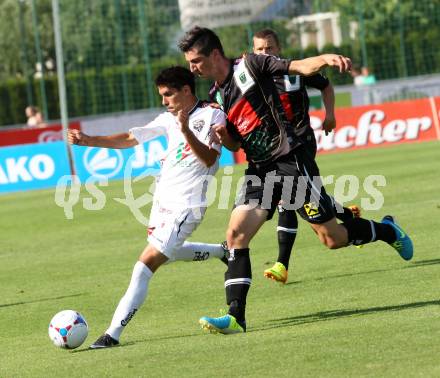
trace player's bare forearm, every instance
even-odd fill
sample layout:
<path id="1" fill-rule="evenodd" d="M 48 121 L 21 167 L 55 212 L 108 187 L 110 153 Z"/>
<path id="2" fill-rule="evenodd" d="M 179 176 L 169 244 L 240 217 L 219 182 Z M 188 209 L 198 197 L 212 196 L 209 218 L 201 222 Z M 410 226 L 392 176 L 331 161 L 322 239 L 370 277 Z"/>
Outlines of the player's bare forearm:
<path id="1" fill-rule="evenodd" d="M 124 133 L 120 134 L 116 134 L 107 136 L 101 136 L 91 137 L 91 144 L 97 147 L 102 147 L 118 149 L 130 148 L 138 144 L 137 140 L 133 137 L 132 137 L 130 133 Z"/>
<path id="2" fill-rule="evenodd" d="M 337 67 L 341 73 L 351 70 L 351 62 L 350 58 L 345 57 L 341 55 L 333 54 L 324 54 L 322 55 L 308 58 L 300 60 L 294 60 L 290 62 L 289 69 L 289 74 L 298 74 L 302 75 L 307 76 L 314 74 L 318 72 L 325 67 Z"/>
<path id="3" fill-rule="evenodd" d="M 202 163 L 208 167 L 212 166 L 215 163 L 219 153 L 217 150 L 211 148 L 200 141 L 189 128 L 186 130 L 181 130 L 184 136 L 192 151 Z"/>
<path id="4" fill-rule="evenodd" d="M 299 60 L 294 60 L 290 62 L 289 69 L 289 74 L 298 74 L 302 75 L 307 76 L 314 74 L 320 71 L 324 67 L 326 66 L 325 61 L 319 56 L 315 57 Z"/>
<path id="5" fill-rule="evenodd" d="M 330 84 L 321 91 L 323 101 L 326 114 L 325 113 L 325 118 L 323 124 L 323 128 L 326 134 L 330 133 L 336 126 L 336 122 L 334 110 L 335 106 L 335 97 L 334 90 L 331 84 Z"/>
<path id="6" fill-rule="evenodd" d="M 326 112 L 326 116 L 330 118 L 335 118 L 334 110 L 335 108 L 335 95 L 333 87 L 330 83 L 326 88 L 322 90 L 322 96 L 324 107 Z"/>
<path id="7" fill-rule="evenodd" d="M 73 144 L 84 146 L 88 146 L 110 148 L 120 149 L 133 147 L 139 143 L 137 141 L 131 133 L 125 133 L 117 134 L 106 136 L 90 136 L 81 132 L 77 130 L 69 130 L 68 135 L 68 143 Z"/>

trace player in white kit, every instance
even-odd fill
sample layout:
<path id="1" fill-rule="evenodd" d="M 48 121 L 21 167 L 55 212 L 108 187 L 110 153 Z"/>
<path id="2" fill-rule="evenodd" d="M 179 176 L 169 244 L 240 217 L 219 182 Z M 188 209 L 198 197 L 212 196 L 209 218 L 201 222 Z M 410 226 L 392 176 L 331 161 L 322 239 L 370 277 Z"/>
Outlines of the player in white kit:
<path id="1" fill-rule="evenodd" d="M 168 147 L 162 160 L 161 173 L 157 180 L 148 230 L 148 243 L 134 267 L 129 287 L 117 306 L 110 327 L 90 348 L 105 348 L 117 345 L 122 331 L 146 299 L 149 281 L 158 267 L 169 261 L 189 259 L 197 248 L 197 243 L 184 242 L 200 223 L 206 211 L 206 193 L 209 180 L 217 171 L 221 145 L 209 144 L 213 125 L 226 125 L 225 114 L 220 110 L 208 106 L 196 98 L 194 76 L 190 71 L 182 67 L 172 67 L 162 71 L 155 80 L 163 104 L 168 109 L 147 125 L 130 129 L 128 133 L 117 134 L 108 136 L 89 136 L 77 130 L 69 130 L 68 139 L 71 144 L 112 148 L 129 148 L 162 135 L 168 138 Z M 223 257 L 223 247 L 214 244 L 208 245 L 203 243 L 203 248 L 213 256 Z"/>

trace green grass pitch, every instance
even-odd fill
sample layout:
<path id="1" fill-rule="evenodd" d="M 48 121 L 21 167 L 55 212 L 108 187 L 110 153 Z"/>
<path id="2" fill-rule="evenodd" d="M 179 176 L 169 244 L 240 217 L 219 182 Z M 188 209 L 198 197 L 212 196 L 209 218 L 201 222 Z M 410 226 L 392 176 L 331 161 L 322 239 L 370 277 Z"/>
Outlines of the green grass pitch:
<path id="1" fill-rule="evenodd" d="M 247 316 L 248 333 L 230 336 L 205 334 L 199 329 L 198 318 L 204 315 L 217 316 L 224 305 L 223 275 L 225 268 L 218 260 L 204 262 L 176 263 L 160 268 L 150 284 L 149 297 L 123 334 L 120 347 L 107 350 L 89 351 L 88 347 L 108 326 L 117 303 L 127 287 L 133 266 L 145 243 L 145 228 L 134 219 L 128 208 L 111 198 L 123 196 L 123 182 L 114 182 L 102 188 L 107 198 L 106 206 L 101 211 L 86 211 L 79 202 L 73 209 L 74 218 L 67 221 L 61 208 L 54 204 L 54 190 L 40 191 L 0 196 L 0 377 L 139 377 L 143 376 L 216 377 L 276 376 L 289 377 L 385 377 L 440 376 L 440 239 L 439 232 L 440 206 L 440 143 L 432 142 L 319 156 L 318 160 L 322 176 L 352 174 L 362 179 L 371 174 L 385 175 L 388 184 L 381 189 L 385 199 L 382 210 L 363 212 L 366 217 L 378 220 L 385 214 L 394 214 L 412 237 L 415 245 L 415 256 L 411 262 L 405 262 L 386 244 L 378 242 L 359 249 L 351 247 L 331 252 L 322 246 L 306 223 L 301 220 L 287 286 L 281 286 L 263 278 L 263 270 L 275 261 L 277 253 L 275 221 L 267 223 L 253 240 L 251 247 L 253 282 L 248 298 Z M 89 336 L 84 345 L 72 351 L 58 349 L 51 344 L 47 334 L 48 323 L 54 314 L 62 309 L 74 309 L 82 312 L 89 324 Z M 230 210 L 218 210 L 214 204 L 192 239 L 207 242 L 223 242 Z M 146 182 L 134 184 L 137 195 L 142 194 Z M 242 168 L 235 168 L 234 180 L 242 173 Z M 365 192 L 361 191 L 353 203 L 359 203 Z M 80 199 L 89 196 L 83 187 Z"/>

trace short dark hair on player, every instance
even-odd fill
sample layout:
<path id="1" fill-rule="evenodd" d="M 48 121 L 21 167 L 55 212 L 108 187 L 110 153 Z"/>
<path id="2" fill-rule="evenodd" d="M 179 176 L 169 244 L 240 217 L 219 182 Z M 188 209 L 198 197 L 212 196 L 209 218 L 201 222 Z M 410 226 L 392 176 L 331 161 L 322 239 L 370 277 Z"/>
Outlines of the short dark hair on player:
<path id="1" fill-rule="evenodd" d="M 175 89 L 180 90 L 186 85 L 190 87 L 192 94 L 195 94 L 195 80 L 194 76 L 191 71 L 186 68 L 179 66 L 174 66 L 165 69 L 160 72 L 156 78 L 155 82 L 156 86 L 167 86 Z"/>
<path id="2" fill-rule="evenodd" d="M 219 38 L 211 29 L 196 26 L 186 32 L 185 36 L 181 39 L 178 45 L 179 49 L 184 53 L 194 48 L 200 53 L 208 57 L 214 49 L 219 50 L 220 54 L 224 57 L 224 52 L 223 47 Z"/>
<path id="3" fill-rule="evenodd" d="M 269 28 L 265 28 L 267 29 L 263 29 L 255 33 L 254 36 L 255 38 L 264 39 L 270 36 L 273 38 L 279 48 L 280 46 L 280 44 L 279 39 L 277 33 L 273 30 Z"/>

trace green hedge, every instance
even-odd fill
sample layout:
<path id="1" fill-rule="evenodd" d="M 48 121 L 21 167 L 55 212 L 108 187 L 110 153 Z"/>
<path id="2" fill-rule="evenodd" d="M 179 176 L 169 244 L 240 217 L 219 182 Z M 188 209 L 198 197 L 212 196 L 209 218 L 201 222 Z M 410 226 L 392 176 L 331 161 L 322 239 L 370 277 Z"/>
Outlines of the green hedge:
<path id="1" fill-rule="evenodd" d="M 101 70 L 91 69 L 80 72 L 74 72 L 66 74 L 66 86 L 69 117 L 76 117 L 90 115 L 148 108 L 151 102 L 155 107 L 161 107 L 161 100 L 153 84 L 153 97 L 150 101 L 148 94 L 147 74 L 145 66 L 128 66 L 108 67 Z M 26 122 L 24 110 L 27 105 L 26 84 L 25 79 L 13 79 L 0 83 L 0 97 L 2 106 L 0 108 L 0 125 L 18 124 Z M 57 77 L 53 75 L 44 77 L 49 119 L 60 119 L 58 87 Z M 180 56 L 166 58 L 152 64 L 151 75 L 153 80 L 161 70 L 172 65 L 180 64 L 186 66 L 186 64 Z M 34 103 L 41 107 L 40 84 L 39 80 L 33 80 L 32 88 Z M 206 98 L 210 83 L 197 79 L 197 92 L 200 98 Z M 124 92 L 124 81 L 126 84 Z"/>
<path id="2" fill-rule="evenodd" d="M 159 107 L 161 102 L 153 83 L 153 98 L 149 99 L 148 92 L 147 73 L 144 65 L 124 66 L 107 67 L 100 70 L 96 68 L 67 73 L 66 82 L 69 117 L 75 117 L 148 108 L 151 104 L 155 107 Z M 403 77 L 405 72 L 400 55 L 399 44 L 396 37 L 387 41 L 384 36 L 379 36 L 373 40 L 366 41 L 368 51 L 374 51 L 374 55 L 370 54 L 369 59 L 369 67 L 378 80 Z M 26 122 L 24 110 L 27 105 L 26 84 L 24 78 L 6 80 L 0 84 L 0 125 L 17 124 Z M 429 54 L 421 54 L 431 46 L 427 41 L 419 41 L 412 35 L 408 35 L 406 54 L 407 74 L 411 76 L 436 72 L 440 72 L 440 50 L 431 48 Z M 340 53 L 354 58 L 359 55 L 359 46 L 345 45 L 338 47 L 327 45 L 320 52 L 312 46 L 301 52 L 297 49 L 288 48 L 284 49 L 284 56 L 295 58 L 313 56 L 319 53 L 332 52 Z M 49 119 L 59 119 L 58 86 L 56 75 L 45 76 L 45 85 Z M 153 81 L 159 71 L 167 67 L 178 64 L 186 66 L 182 56 L 177 53 L 172 56 L 168 56 L 152 62 L 151 67 L 151 74 Z M 326 73 L 333 85 L 353 83 L 350 74 L 340 75 L 336 70 L 328 69 Z M 197 80 L 197 92 L 200 98 L 205 99 L 210 83 L 203 80 Z M 32 85 L 33 96 L 35 104 L 41 106 L 40 89 L 40 80 L 33 80 Z"/>

